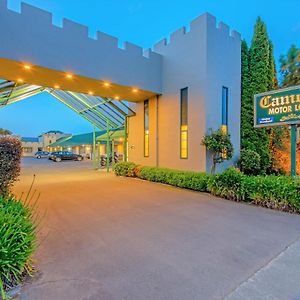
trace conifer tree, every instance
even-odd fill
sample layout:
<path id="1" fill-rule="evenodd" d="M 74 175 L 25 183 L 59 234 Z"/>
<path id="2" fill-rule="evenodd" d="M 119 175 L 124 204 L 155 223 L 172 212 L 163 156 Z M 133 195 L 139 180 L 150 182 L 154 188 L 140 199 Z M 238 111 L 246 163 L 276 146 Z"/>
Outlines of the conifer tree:
<path id="1" fill-rule="evenodd" d="M 253 38 L 249 52 L 245 42 L 242 43 L 242 99 L 241 136 L 241 143 L 242 149 L 248 149 L 254 151 L 260 155 L 260 167 L 261 173 L 265 173 L 271 166 L 272 156 L 270 144 L 271 132 L 273 131 L 265 128 L 261 128 L 257 129 L 253 128 L 253 118 L 254 114 L 253 107 L 253 96 L 256 94 L 268 91 L 273 89 L 277 86 L 275 60 L 273 54 L 273 46 L 269 39 L 265 23 L 259 18 L 258 18 L 255 25 Z"/>

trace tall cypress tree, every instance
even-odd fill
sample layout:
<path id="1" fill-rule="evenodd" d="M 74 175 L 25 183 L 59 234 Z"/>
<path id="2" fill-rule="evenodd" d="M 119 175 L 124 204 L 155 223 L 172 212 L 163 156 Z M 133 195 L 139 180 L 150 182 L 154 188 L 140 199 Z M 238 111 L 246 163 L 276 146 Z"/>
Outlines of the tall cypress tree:
<path id="1" fill-rule="evenodd" d="M 249 140 L 249 136 L 251 136 L 253 129 L 253 102 L 251 96 L 250 84 L 249 59 L 249 50 L 247 44 L 243 39 L 241 47 L 241 64 L 242 62 L 241 73 L 242 77 L 241 84 L 242 82 L 241 91 L 241 99 L 242 97 L 241 105 L 241 149 L 248 149 Z"/>
<path id="2" fill-rule="evenodd" d="M 261 164 L 260 168 L 262 173 L 264 173 L 270 168 L 271 164 L 272 155 L 270 147 L 270 130 L 263 128 L 257 129 L 253 128 L 253 96 L 256 94 L 268 91 L 275 88 L 276 82 L 275 60 L 273 54 L 273 47 L 268 36 L 266 26 L 262 20 L 258 18 L 255 25 L 253 37 L 249 53 L 245 41 L 242 45 L 242 109 L 241 128 L 242 132 L 241 137 L 241 143 L 242 149 L 249 149 L 259 153 L 261 160 Z"/>

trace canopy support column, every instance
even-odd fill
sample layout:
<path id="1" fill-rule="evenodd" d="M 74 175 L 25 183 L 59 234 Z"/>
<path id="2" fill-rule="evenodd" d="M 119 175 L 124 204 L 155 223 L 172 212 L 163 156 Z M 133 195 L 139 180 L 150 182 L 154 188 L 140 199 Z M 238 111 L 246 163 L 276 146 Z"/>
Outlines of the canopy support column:
<path id="1" fill-rule="evenodd" d="M 93 163 L 93 167 L 95 170 L 98 169 L 97 163 L 96 152 L 96 128 L 97 127 L 93 126 L 93 150 L 92 155 Z"/>
<path id="2" fill-rule="evenodd" d="M 106 161 L 107 172 L 109 172 L 110 158 L 110 143 L 109 128 L 109 123 L 107 120 L 107 130 L 106 135 L 107 133 L 106 152 L 107 152 L 106 155 L 107 156 Z"/>
<path id="3" fill-rule="evenodd" d="M 125 119 L 124 128 L 124 161 L 127 162 L 128 160 L 128 118 L 126 115 Z"/>

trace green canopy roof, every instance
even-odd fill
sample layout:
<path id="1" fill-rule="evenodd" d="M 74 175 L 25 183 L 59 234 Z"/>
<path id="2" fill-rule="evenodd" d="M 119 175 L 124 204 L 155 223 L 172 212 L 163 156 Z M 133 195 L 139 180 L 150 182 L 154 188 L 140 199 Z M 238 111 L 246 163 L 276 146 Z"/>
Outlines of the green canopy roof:
<path id="1" fill-rule="evenodd" d="M 110 131 L 109 137 L 110 135 L 110 140 L 115 139 L 113 140 L 123 139 L 125 136 L 125 130 L 123 129 L 119 130 Z M 96 140 L 99 141 L 106 141 L 107 139 L 107 134 L 106 132 L 104 133 L 98 137 L 97 138 Z"/>
<path id="2" fill-rule="evenodd" d="M 62 137 L 56 140 L 57 141 L 49 145 L 49 147 L 58 147 L 62 146 L 59 144 L 65 141 L 66 140 L 67 140 L 71 138 L 71 136 L 65 136 L 67 137 Z"/>
<path id="3" fill-rule="evenodd" d="M 66 138 L 62 138 L 58 140 L 54 143 L 50 144 L 49 147 L 68 147 L 84 145 L 92 145 L 93 143 L 93 132 L 90 133 L 75 135 Z M 96 138 L 102 135 L 105 131 L 99 131 L 97 132 L 96 133 Z"/>

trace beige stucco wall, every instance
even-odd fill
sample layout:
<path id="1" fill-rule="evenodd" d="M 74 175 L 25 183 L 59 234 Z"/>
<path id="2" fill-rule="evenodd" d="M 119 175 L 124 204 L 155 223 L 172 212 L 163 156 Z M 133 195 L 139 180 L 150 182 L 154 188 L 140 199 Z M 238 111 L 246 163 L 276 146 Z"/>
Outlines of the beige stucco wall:
<path id="1" fill-rule="evenodd" d="M 222 124 L 222 86 L 229 88 L 229 130 L 235 150 L 235 157 L 226 166 L 232 165 L 239 155 L 240 146 L 239 142 L 240 134 L 240 81 L 241 77 L 240 52 L 241 41 L 239 34 L 234 31 L 230 32 L 229 27 L 222 23 L 217 24 L 215 18 L 209 14 L 205 14 L 194 20 L 190 25 L 188 33 L 184 27 L 171 34 L 169 43 L 164 39 L 154 46 L 154 50 L 163 56 L 162 81 L 162 94 L 157 102 L 156 98 L 149 99 L 150 143 L 149 157 L 144 157 L 144 102 L 134 104 L 135 116 L 129 118 L 128 159 L 142 165 L 158 166 L 184 170 L 209 171 L 211 166 L 211 156 L 201 144 L 202 138 L 209 129 L 219 129 Z M 180 90 L 188 86 L 188 159 L 180 159 Z"/>
<path id="2" fill-rule="evenodd" d="M 34 142 L 22 142 L 22 150 L 23 148 L 22 155 L 24 157 L 33 157 L 38 150 L 43 147 L 43 145 L 42 143 Z M 24 148 L 32 148 L 32 152 L 26 152 L 25 153 Z"/>

